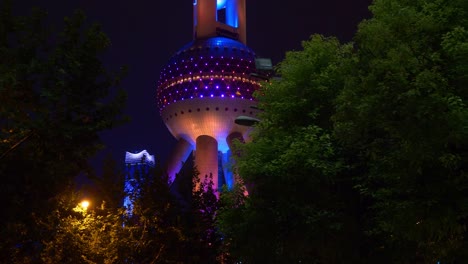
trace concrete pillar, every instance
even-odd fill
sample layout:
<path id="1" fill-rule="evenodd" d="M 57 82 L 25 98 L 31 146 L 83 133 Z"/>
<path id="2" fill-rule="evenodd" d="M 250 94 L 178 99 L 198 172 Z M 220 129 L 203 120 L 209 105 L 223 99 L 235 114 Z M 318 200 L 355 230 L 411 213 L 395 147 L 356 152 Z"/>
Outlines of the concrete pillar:
<path id="1" fill-rule="evenodd" d="M 177 173 L 179 173 L 181 169 L 184 162 L 185 162 L 192 151 L 193 150 L 193 146 L 187 141 L 185 139 L 181 138 L 177 143 L 175 148 L 170 155 L 165 167 L 168 174 L 169 179 L 170 183 L 173 183 L 175 179 Z"/>
<path id="2" fill-rule="evenodd" d="M 245 0 L 237 0 L 237 9 L 238 21 L 238 25 L 239 41 L 246 45 L 247 45 L 246 34 L 246 5 Z"/>
<path id="3" fill-rule="evenodd" d="M 232 171 L 231 156 L 231 152 L 229 149 L 227 152 L 223 153 L 221 153 L 222 166 L 224 177 L 224 181 L 230 191 L 234 186 L 235 182 L 235 178 L 233 173 Z"/>
<path id="4" fill-rule="evenodd" d="M 229 147 L 231 156 L 238 156 L 241 154 L 234 150 L 234 143 L 235 141 L 239 141 L 241 143 L 245 143 L 242 134 L 238 132 L 232 132 L 226 139 L 226 141 Z M 231 172 L 230 173 L 225 171 L 225 177 L 226 177 L 225 181 L 227 182 L 231 182 L 234 184 L 233 185 L 237 183 L 238 182 L 235 182 L 240 180 L 239 174 L 238 176 L 237 173 Z M 249 191 L 250 193 L 251 186 L 252 185 L 244 182 L 247 193 L 246 191 L 245 195 L 247 195 Z M 230 158 L 230 159 L 232 163 L 232 158 Z M 231 166 L 234 164 L 230 164 Z"/>
<path id="5" fill-rule="evenodd" d="M 233 146 L 234 148 L 234 141 L 237 140 L 243 143 L 243 138 L 241 133 L 237 132 L 232 132 L 226 139 L 226 141 L 229 147 L 229 151 L 228 152 L 223 163 L 223 168 L 225 179 L 225 181 L 230 189 L 231 188 L 236 184 L 236 179 L 235 181 L 236 176 L 232 170 L 233 169 L 232 158 L 233 155 L 237 156 L 238 154 L 234 152 Z"/>
<path id="6" fill-rule="evenodd" d="M 225 139 L 228 144 L 231 156 L 233 155 L 238 156 L 241 154 L 237 152 L 234 149 L 234 143 L 235 141 L 239 141 L 241 143 L 245 143 L 244 138 L 243 138 L 241 133 L 237 132 L 233 132 Z M 226 182 L 230 182 L 229 181 L 233 183 L 233 185 L 237 183 L 241 180 L 240 176 L 236 173 L 234 172 L 226 173 L 225 171 L 224 175 L 230 178 L 226 178 Z M 245 182 L 244 181 L 244 186 L 246 191 L 244 193 L 246 196 L 250 192 L 252 188 L 252 184 Z M 234 162 L 230 156 L 229 160 L 231 160 L 231 162 Z M 232 163 L 231 165 L 233 167 L 234 167 Z"/>
<path id="7" fill-rule="evenodd" d="M 239 155 L 238 153 L 234 153 L 233 151 L 234 143 L 236 140 L 242 143 L 244 143 L 244 140 L 242 134 L 239 132 L 234 132 L 230 134 L 226 139 L 227 145 L 228 143 L 229 148 L 233 154 L 234 155 Z"/>
<path id="8" fill-rule="evenodd" d="M 212 137 L 206 135 L 202 135 L 196 138 L 195 165 L 200 174 L 199 175 L 202 182 L 205 178 L 205 175 L 212 175 L 213 187 L 217 193 L 218 185 L 218 144 L 216 140 Z M 198 183 L 194 188 L 198 191 L 200 187 Z"/>

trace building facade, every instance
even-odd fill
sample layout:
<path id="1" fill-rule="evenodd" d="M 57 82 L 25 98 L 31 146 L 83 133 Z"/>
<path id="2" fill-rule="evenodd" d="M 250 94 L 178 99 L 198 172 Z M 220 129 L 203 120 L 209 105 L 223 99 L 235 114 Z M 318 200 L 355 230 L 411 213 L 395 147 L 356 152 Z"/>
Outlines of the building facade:
<path id="1" fill-rule="evenodd" d="M 133 210 L 133 201 L 139 196 L 139 192 L 141 188 L 140 184 L 144 183 L 145 177 L 148 177 L 150 174 L 150 169 L 155 167 L 155 160 L 154 155 L 150 155 L 146 150 L 136 153 L 126 152 L 125 157 L 125 177 L 124 188 L 126 195 L 124 199 L 124 205 L 130 215 Z"/>

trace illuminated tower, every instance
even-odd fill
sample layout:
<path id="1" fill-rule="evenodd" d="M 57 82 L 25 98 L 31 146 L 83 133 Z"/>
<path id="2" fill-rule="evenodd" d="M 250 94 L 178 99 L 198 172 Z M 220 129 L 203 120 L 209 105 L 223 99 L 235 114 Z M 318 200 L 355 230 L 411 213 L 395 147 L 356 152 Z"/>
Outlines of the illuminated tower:
<path id="1" fill-rule="evenodd" d="M 157 93 L 158 104 L 161 116 L 173 136 L 179 141 L 169 159 L 167 167 L 170 180 L 173 181 L 176 174 L 192 151 L 194 151 L 194 162 L 201 176 L 212 174 L 215 188 L 219 188 L 219 182 L 224 182 L 230 187 L 234 182 L 234 177 L 225 167 L 232 144 L 235 139 L 242 141 L 247 135 L 249 128 L 235 124 L 234 120 L 240 115 L 255 116 L 256 112 L 252 95 L 259 87 L 259 82 L 255 76 L 255 54 L 246 44 L 246 19 L 245 0 L 193 0 L 193 41 L 181 48 L 170 60 L 161 72 Z"/>

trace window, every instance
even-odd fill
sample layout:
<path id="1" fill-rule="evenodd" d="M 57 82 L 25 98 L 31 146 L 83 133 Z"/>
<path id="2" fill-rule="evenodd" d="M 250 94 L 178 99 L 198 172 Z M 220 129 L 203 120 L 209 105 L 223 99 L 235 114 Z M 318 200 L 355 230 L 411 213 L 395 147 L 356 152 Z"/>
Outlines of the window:
<path id="1" fill-rule="evenodd" d="M 224 7 L 217 10 L 217 20 L 218 22 L 226 24 L 226 8 Z"/>

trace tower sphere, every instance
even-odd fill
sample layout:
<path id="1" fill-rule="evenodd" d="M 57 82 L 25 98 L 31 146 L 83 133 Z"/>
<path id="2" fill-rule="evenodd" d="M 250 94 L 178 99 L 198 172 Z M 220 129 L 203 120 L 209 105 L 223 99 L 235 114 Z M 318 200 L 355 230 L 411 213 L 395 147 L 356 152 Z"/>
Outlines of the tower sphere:
<path id="1" fill-rule="evenodd" d="M 227 136 L 235 132 L 241 133 L 243 136 L 247 131 L 248 127 L 236 125 L 234 119 L 241 115 L 255 115 L 253 92 L 259 88 L 259 82 L 251 74 L 255 72 L 255 53 L 247 46 L 236 40 L 220 36 L 201 39 L 196 39 L 183 47 L 173 56 L 161 72 L 157 91 L 158 105 L 161 115 L 170 132 L 178 139 L 182 138 L 195 145 L 197 137 L 204 135 L 212 137 L 218 141 L 218 150 L 225 152 L 228 148 L 226 140 Z"/>
<path id="2" fill-rule="evenodd" d="M 246 44 L 246 0 L 197 0 L 193 2 L 193 41 L 181 48 L 161 70 L 157 91 L 158 106 L 163 120 L 171 133 L 178 141 L 169 157 L 165 166 L 171 183 L 192 152 L 194 164 L 201 176 L 211 175 L 215 192 L 225 183 L 231 189 L 235 182 L 235 176 L 229 165 L 231 155 L 229 150 L 235 141 L 245 142 L 248 137 L 249 127 L 238 125 L 235 121 L 239 116 L 256 117 L 256 110 L 253 94 L 260 86 L 256 69 L 255 54 Z M 200 183 L 195 181 L 194 191 L 200 188 Z"/>

